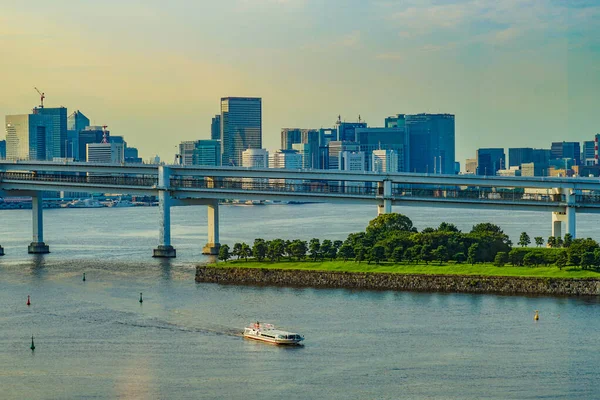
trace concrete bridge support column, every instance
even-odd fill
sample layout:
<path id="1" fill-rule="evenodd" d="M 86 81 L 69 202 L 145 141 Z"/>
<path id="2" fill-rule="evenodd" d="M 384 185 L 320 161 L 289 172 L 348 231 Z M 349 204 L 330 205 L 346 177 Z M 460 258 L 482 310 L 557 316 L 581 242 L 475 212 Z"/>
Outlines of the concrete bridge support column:
<path id="1" fill-rule="evenodd" d="M 388 180 L 384 180 L 383 182 L 379 182 L 378 187 L 379 195 L 382 195 L 383 199 L 382 203 L 378 207 L 378 215 L 392 213 L 392 182 Z"/>
<path id="2" fill-rule="evenodd" d="M 562 223 L 565 222 L 565 233 L 571 234 L 572 238 L 576 238 L 576 219 L 575 196 L 570 189 L 565 189 L 560 191 L 565 195 L 565 199 L 567 204 L 563 211 L 552 213 L 552 236 L 557 237 L 562 237 Z"/>
<path id="3" fill-rule="evenodd" d="M 158 194 L 159 200 L 159 217 L 160 221 L 159 232 L 159 242 L 158 247 L 153 250 L 153 257 L 166 258 L 172 258 L 176 257 L 176 251 L 171 244 L 170 222 L 170 215 L 171 197 L 169 191 L 168 191 L 170 183 L 170 168 L 163 166 L 159 166 L 159 182 L 158 186 L 159 190 Z"/>
<path id="4" fill-rule="evenodd" d="M 43 234 L 43 198 L 41 192 L 36 192 L 32 197 L 32 210 L 33 240 L 28 247 L 28 254 L 45 254 L 49 253 L 49 246 L 44 243 Z"/>
<path id="5" fill-rule="evenodd" d="M 220 247 L 219 238 L 219 207 L 218 200 L 213 200 L 208 206 L 208 242 L 203 248 L 203 254 L 208 255 L 218 255 Z"/>
<path id="6" fill-rule="evenodd" d="M 566 219 L 565 214 L 560 212 L 552 212 L 552 236 L 556 238 L 562 237 L 562 221 Z"/>

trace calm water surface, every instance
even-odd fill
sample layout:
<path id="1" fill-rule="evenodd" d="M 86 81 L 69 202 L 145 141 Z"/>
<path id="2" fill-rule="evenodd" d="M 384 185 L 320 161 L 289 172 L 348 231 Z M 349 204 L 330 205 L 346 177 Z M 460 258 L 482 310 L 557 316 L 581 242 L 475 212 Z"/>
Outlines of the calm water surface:
<path id="1" fill-rule="evenodd" d="M 151 259 L 150 255 L 157 239 L 158 209 L 146 208 L 45 210 L 45 238 L 53 253 L 43 256 L 26 255 L 26 246 L 31 240 L 31 211 L 0 211 L 0 243 L 8 254 L 0 260 L 0 399 L 124 398 L 163 399 L 233 398 L 290 399 L 481 399 L 600 399 L 599 359 L 600 300 L 588 298 L 564 298 L 247 287 L 194 283 L 195 263 L 208 260 L 199 253 L 206 240 L 206 207 L 174 208 L 173 213 L 173 243 L 179 254 L 175 261 Z M 250 242 L 256 237 L 344 239 L 348 233 L 362 230 L 377 211 L 373 207 L 314 204 L 289 206 L 221 206 L 221 243 Z M 478 222 L 498 222 L 515 242 L 523 229 L 532 236 L 550 236 L 550 215 L 546 213 L 518 213 L 410 208 L 404 211 L 420 229 L 449 220 L 465 231 Z M 305 347 L 282 348 L 241 339 L 241 328 L 257 318 L 306 335 Z M 578 216 L 578 235 L 598 238 L 598 216 Z M 29 351 L 31 334 L 36 338 L 36 352 Z M 540 310 L 541 320 L 533 323 L 533 310 Z M 32 306 L 25 306 L 28 293 L 32 295 Z M 144 292 L 144 303 L 138 303 L 139 293 Z"/>

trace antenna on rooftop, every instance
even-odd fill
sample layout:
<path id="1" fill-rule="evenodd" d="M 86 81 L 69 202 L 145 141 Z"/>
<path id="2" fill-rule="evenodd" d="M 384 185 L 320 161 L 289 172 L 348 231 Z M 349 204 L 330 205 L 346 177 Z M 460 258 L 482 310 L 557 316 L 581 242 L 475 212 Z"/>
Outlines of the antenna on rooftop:
<path id="1" fill-rule="evenodd" d="M 102 128 L 103 132 L 103 136 L 102 143 L 108 143 L 108 133 L 106 129 L 107 127 L 107 125 L 103 125 Z"/>

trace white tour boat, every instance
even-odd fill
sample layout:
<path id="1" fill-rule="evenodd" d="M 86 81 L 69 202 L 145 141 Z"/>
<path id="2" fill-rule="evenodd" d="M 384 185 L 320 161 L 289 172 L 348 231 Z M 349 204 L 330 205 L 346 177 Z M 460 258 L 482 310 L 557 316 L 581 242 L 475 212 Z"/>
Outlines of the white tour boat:
<path id="1" fill-rule="evenodd" d="M 260 323 L 258 321 L 245 328 L 243 336 L 246 338 L 262 341 L 279 345 L 298 345 L 304 338 L 302 335 L 277 329 L 271 324 Z"/>

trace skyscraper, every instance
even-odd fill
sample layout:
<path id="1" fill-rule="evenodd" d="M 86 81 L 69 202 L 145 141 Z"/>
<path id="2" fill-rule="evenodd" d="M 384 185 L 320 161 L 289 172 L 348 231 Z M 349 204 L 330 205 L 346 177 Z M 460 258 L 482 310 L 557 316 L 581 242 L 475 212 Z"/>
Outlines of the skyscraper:
<path id="1" fill-rule="evenodd" d="M 269 157 L 268 155 L 268 151 L 264 149 L 248 149 L 243 152 L 242 157 L 242 166 L 246 168 L 268 168 L 268 161 Z"/>
<path id="2" fill-rule="evenodd" d="M 296 169 L 302 169 L 302 157 L 297 150 L 278 150 L 269 155 L 269 168 Z"/>
<path id="3" fill-rule="evenodd" d="M 373 150 L 372 153 L 372 163 L 371 170 L 375 172 L 382 173 L 386 173 L 390 172 L 393 173 L 398 172 L 399 168 L 399 160 L 398 153 L 393 150 Z"/>
<path id="4" fill-rule="evenodd" d="M 478 175 L 495 176 L 497 171 L 505 168 L 506 164 L 505 157 L 505 153 L 503 148 L 483 148 L 477 150 L 477 170 L 476 174 Z"/>
<path id="5" fill-rule="evenodd" d="M 0 160 L 4 160 L 6 157 L 6 140 L 0 140 Z"/>
<path id="6" fill-rule="evenodd" d="M 357 128 L 367 128 L 367 123 L 363 122 L 342 122 L 339 118 L 336 123 L 337 137 L 339 141 L 356 141 L 356 137 L 355 132 Z"/>
<path id="7" fill-rule="evenodd" d="M 67 109 L 64 107 L 59 107 L 55 108 L 34 108 L 34 114 L 50 116 L 53 122 L 53 133 L 49 144 L 53 158 L 64 158 L 67 154 L 66 150 L 67 146 Z"/>
<path id="8" fill-rule="evenodd" d="M 591 166 L 591 165 L 595 165 L 595 146 L 596 144 L 594 140 L 590 141 L 584 141 L 583 144 L 583 148 L 581 156 L 581 161 L 582 165 Z"/>
<path id="9" fill-rule="evenodd" d="M 575 165 L 581 165 L 581 159 L 580 142 L 553 142 L 551 146 L 551 159 L 556 160 L 561 160 L 566 158 L 573 160 Z"/>
<path id="10" fill-rule="evenodd" d="M 124 163 L 124 147 L 123 143 L 116 143 L 91 143 L 86 145 L 86 156 L 87 162 L 94 163 Z"/>
<path id="11" fill-rule="evenodd" d="M 247 149 L 262 149 L 262 98 L 227 97 L 221 99 L 221 130 L 220 134 L 222 154 L 222 165 L 227 166 L 240 166 L 242 161 L 242 152 Z"/>
<path id="12" fill-rule="evenodd" d="M 397 166 L 397 170 L 392 172 L 409 172 L 409 167 L 408 162 L 409 138 L 406 128 L 402 126 L 394 128 L 356 128 L 356 141 L 360 146 L 360 151 L 365 152 L 365 170 L 371 170 L 372 166 L 373 150 L 394 150 L 398 159 Z"/>
<path id="13" fill-rule="evenodd" d="M 295 149 L 294 144 L 305 144 L 309 146 L 309 149 L 302 148 L 304 152 L 308 157 L 304 157 L 304 168 L 319 168 L 319 158 L 318 154 L 319 146 L 319 139 L 320 135 L 319 130 L 315 129 L 285 128 L 281 129 L 281 149 L 288 150 Z"/>
<path id="14" fill-rule="evenodd" d="M 220 115 L 216 115 L 212 118 L 211 125 L 211 140 L 220 140 L 221 124 L 221 115 L 219 114 Z"/>
<path id="15" fill-rule="evenodd" d="M 342 164 L 340 164 L 340 153 L 345 152 L 351 153 L 360 151 L 360 147 L 357 143 L 353 142 L 331 141 L 328 145 L 328 169 L 338 170 Z M 363 167 L 361 170 L 364 170 L 364 164 Z M 364 161 L 364 154 L 363 156 L 363 163 Z"/>
<path id="16" fill-rule="evenodd" d="M 67 119 L 67 139 L 66 158 L 72 158 L 76 160 L 80 160 L 79 148 L 79 132 L 90 125 L 90 120 L 81 112 L 78 110 L 70 114 Z M 85 154 L 84 156 L 80 159 L 85 159 Z"/>
<path id="17" fill-rule="evenodd" d="M 104 132 L 101 126 L 88 126 L 79 132 L 79 161 L 87 161 L 87 144 L 101 143 L 103 139 Z M 110 132 L 106 131 L 106 132 L 110 139 Z"/>
<path id="18" fill-rule="evenodd" d="M 300 143 L 296 143 L 292 145 L 292 149 L 296 151 L 301 155 L 302 159 L 302 166 L 301 168 L 305 169 L 309 169 L 313 168 L 312 161 L 315 155 L 312 150 L 310 144 Z"/>
<path id="19" fill-rule="evenodd" d="M 409 172 L 452 174 L 454 173 L 455 154 L 455 116 L 452 114 L 417 114 L 415 115 L 405 115 L 405 122 L 409 138 Z"/>
<path id="20" fill-rule="evenodd" d="M 6 127 L 6 160 L 47 160 L 51 161 L 55 156 L 53 143 L 54 135 L 54 121 L 51 116 L 36 114 L 25 114 L 21 115 L 8 115 L 5 117 Z"/>
<path id="21" fill-rule="evenodd" d="M 297 128 L 281 128 L 281 150 L 288 150 L 292 149 L 293 144 L 301 143 L 301 135 L 302 137 L 301 129 Z"/>
<path id="22" fill-rule="evenodd" d="M 529 163 L 533 161 L 533 148 L 509 148 L 508 152 L 509 158 L 509 168 L 514 166 L 518 167 L 525 163 Z"/>

